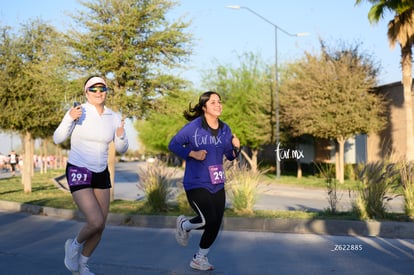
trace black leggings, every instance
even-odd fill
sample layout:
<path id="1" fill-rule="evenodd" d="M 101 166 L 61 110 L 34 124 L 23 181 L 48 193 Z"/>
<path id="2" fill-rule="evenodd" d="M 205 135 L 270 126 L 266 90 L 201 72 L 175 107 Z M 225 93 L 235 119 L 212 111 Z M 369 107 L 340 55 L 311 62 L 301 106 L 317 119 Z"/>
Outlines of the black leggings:
<path id="1" fill-rule="evenodd" d="M 194 224 L 202 223 L 202 216 L 205 220 L 205 225 L 196 229 L 204 229 L 201 239 L 199 244 L 200 248 L 205 249 L 209 248 L 213 243 L 218 235 L 224 213 L 225 205 L 225 192 L 224 188 L 219 191 L 215 193 L 211 193 L 207 190 L 202 188 L 199 188 L 186 191 L 187 198 L 189 203 L 192 208 L 198 215 L 189 221 Z"/>

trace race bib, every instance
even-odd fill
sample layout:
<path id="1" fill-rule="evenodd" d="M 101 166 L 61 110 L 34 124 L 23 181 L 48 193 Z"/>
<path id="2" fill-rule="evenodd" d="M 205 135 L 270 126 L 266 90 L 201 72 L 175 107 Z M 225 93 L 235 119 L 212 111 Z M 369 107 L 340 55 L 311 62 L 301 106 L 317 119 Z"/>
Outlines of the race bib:
<path id="1" fill-rule="evenodd" d="M 208 167 L 209 171 L 210 177 L 212 184 L 220 184 L 225 182 L 225 175 L 223 167 L 223 165 L 219 164 L 217 165 L 212 165 Z"/>
<path id="2" fill-rule="evenodd" d="M 69 176 L 68 181 L 69 179 L 68 185 L 71 186 L 87 185 L 91 185 L 92 176 L 92 172 L 86 168 L 84 167 L 69 167 Z"/>

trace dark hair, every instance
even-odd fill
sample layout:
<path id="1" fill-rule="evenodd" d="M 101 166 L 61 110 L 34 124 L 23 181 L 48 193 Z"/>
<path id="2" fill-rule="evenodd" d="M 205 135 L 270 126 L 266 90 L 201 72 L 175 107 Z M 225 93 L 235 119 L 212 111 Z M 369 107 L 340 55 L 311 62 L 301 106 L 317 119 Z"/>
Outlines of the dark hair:
<path id="1" fill-rule="evenodd" d="M 221 97 L 217 92 L 211 91 L 207 91 L 200 95 L 199 100 L 199 102 L 193 107 L 192 107 L 190 102 L 188 110 L 184 110 L 184 117 L 189 121 L 193 120 L 198 117 L 204 114 L 204 112 L 202 108 L 205 107 L 206 103 L 214 93 L 216 95 L 220 98 L 221 101 Z"/>

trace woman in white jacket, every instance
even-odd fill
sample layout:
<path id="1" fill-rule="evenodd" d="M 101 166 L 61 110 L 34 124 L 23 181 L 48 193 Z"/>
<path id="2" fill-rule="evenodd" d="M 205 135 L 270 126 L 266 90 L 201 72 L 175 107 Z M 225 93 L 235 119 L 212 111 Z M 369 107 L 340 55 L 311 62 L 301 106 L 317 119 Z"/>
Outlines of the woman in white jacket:
<path id="1" fill-rule="evenodd" d="M 125 153 L 128 148 L 128 142 L 124 128 L 124 123 L 120 116 L 104 105 L 107 95 L 107 83 L 102 77 L 94 76 L 85 81 L 84 90 L 87 101 L 80 105 L 72 107 L 64 116 L 53 137 L 55 143 L 58 144 L 71 137 L 71 146 L 66 169 L 66 178 L 73 198 L 79 209 L 85 215 L 86 223 L 74 239 L 68 239 L 65 244 L 65 252 L 64 265 L 72 272 L 78 272 L 82 275 L 94 273 L 89 271 L 88 260 L 99 243 L 104 229 L 109 210 L 111 182 L 108 167 L 108 146 L 114 140 L 116 150 L 120 153 Z"/>

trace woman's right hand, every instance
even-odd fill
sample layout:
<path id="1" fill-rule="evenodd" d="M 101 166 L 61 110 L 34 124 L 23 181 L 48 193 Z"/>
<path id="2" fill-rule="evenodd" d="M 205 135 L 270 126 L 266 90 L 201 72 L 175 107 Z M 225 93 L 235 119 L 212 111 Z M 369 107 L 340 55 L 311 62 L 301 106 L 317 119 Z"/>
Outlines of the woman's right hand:
<path id="1" fill-rule="evenodd" d="M 80 106 L 76 106 L 78 107 L 72 107 L 69 112 L 69 114 L 72 118 L 73 120 L 77 120 L 81 117 L 82 113 L 82 107 Z"/>
<path id="2" fill-rule="evenodd" d="M 207 152 L 206 150 L 201 150 L 197 151 L 190 151 L 189 156 L 197 160 L 203 161 L 201 160 L 204 160 L 206 158 Z"/>

